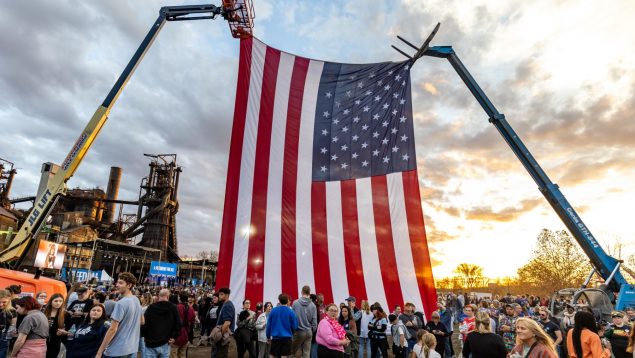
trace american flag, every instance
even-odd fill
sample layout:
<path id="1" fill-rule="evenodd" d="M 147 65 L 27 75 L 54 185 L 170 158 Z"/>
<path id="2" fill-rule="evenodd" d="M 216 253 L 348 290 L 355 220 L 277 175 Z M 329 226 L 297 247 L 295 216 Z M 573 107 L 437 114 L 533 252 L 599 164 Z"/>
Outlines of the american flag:
<path id="1" fill-rule="evenodd" d="M 241 39 L 237 92 L 229 158 L 216 287 L 231 287 L 233 301 L 240 302 L 247 297 L 254 302 L 275 301 L 281 291 L 298 298 L 302 285 L 308 285 L 316 292 L 324 294 L 326 303 L 343 301 L 349 296 L 381 303 L 385 309 L 411 302 L 428 316 L 435 309 L 436 297 L 425 233 L 416 165 L 410 80 L 410 61 L 361 64 L 332 63 L 295 56 L 267 46 L 258 39 Z"/>

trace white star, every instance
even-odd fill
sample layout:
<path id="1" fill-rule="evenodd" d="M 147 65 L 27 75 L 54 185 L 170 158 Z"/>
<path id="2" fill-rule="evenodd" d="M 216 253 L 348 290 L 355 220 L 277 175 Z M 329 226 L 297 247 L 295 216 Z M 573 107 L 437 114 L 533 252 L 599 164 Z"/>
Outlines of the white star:
<path id="1" fill-rule="evenodd" d="M 370 107 L 368 106 L 364 106 L 363 109 L 364 112 L 368 112 L 370 109 Z"/>
<path id="2" fill-rule="evenodd" d="M 401 141 L 405 141 L 403 142 L 407 141 L 408 137 L 408 136 L 404 134 L 405 135 L 401 136 Z"/>
<path id="3" fill-rule="evenodd" d="M 373 117 L 374 120 L 376 120 L 380 118 L 380 115 L 378 114 L 374 114 Z"/>
<path id="4" fill-rule="evenodd" d="M 323 172 L 325 172 L 327 168 L 325 167 L 327 166 L 321 166 L 321 169 L 319 169 Z"/>
<path id="5" fill-rule="evenodd" d="M 347 97 L 351 97 L 352 93 L 352 91 L 351 90 L 347 90 L 346 93 Z"/>
<path id="6" fill-rule="evenodd" d="M 404 68 L 405 71 L 409 70 L 409 65 L 405 65 Z"/>
<path id="7" fill-rule="evenodd" d="M 336 136 L 332 138 L 332 142 L 334 142 L 334 143 L 338 142 L 338 137 Z"/>
<path id="8" fill-rule="evenodd" d="M 390 90 L 390 86 L 389 85 L 385 85 L 387 86 L 384 86 L 384 90 L 386 91 Z"/>
<path id="9" fill-rule="evenodd" d="M 328 134 L 328 130 L 324 129 L 322 131 L 322 135 L 326 136 Z"/>
<path id="10" fill-rule="evenodd" d="M 379 96 L 375 96 L 374 100 L 377 102 L 379 102 L 381 99 L 381 97 Z"/>
<path id="11" fill-rule="evenodd" d="M 392 128 L 391 131 L 392 134 L 395 134 L 399 131 L 395 128 Z"/>
<path id="12" fill-rule="evenodd" d="M 399 97 L 400 94 L 398 93 L 394 93 L 393 95 L 393 99 L 394 97 L 395 99 Z"/>
<path id="13" fill-rule="evenodd" d="M 398 152 L 399 148 L 396 146 L 395 145 L 392 149 L 392 152 L 396 152 L 394 153 Z"/>
<path id="14" fill-rule="evenodd" d="M 387 127 L 389 123 L 390 122 L 385 121 L 383 123 L 382 121 L 382 126 L 385 127 Z"/>
<path id="15" fill-rule="evenodd" d="M 385 138 L 382 140 L 382 144 L 384 145 L 388 144 L 389 140 Z"/>
<path id="16" fill-rule="evenodd" d="M 357 116 L 353 118 L 353 122 L 356 123 L 358 123 L 360 120 L 361 119 Z"/>
<path id="17" fill-rule="evenodd" d="M 327 118 L 331 115 L 330 114 L 328 111 L 324 111 L 323 114 L 324 117 Z"/>
<path id="18" fill-rule="evenodd" d="M 396 109 L 391 112 L 393 114 L 391 115 L 396 115 L 398 112 Z"/>
<path id="19" fill-rule="evenodd" d="M 361 102 L 362 101 L 358 99 L 357 101 L 356 99 L 354 103 L 357 105 L 359 105 Z"/>
<path id="20" fill-rule="evenodd" d="M 382 106 L 384 110 L 385 109 L 388 109 L 389 107 L 390 106 L 386 103 Z"/>
<path id="21" fill-rule="evenodd" d="M 375 149 L 377 150 L 375 150 L 371 153 L 373 153 L 373 156 L 378 156 L 379 152 L 379 150 Z"/>
<path id="22" fill-rule="evenodd" d="M 320 150 L 321 154 L 326 154 L 327 152 L 327 151 L 326 147 L 322 147 Z"/>
<path id="23" fill-rule="evenodd" d="M 350 110 L 349 109 L 345 109 L 343 112 L 344 115 L 346 115 L 350 113 Z"/>
<path id="24" fill-rule="evenodd" d="M 395 76 L 395 80 L 400 80 L 401 78 L 401 77 L 399 74 Z"/>
<path id="25" fill-rule="evenodd" d="M 368 90 L 364 93 L 369 96 L 372 95 L 372 91 Z"/>
<path id="26" fill-rule="evenodd" d="M 379 137 L 379 133 L 378 132 L 374 132 L 373 134 L 373 138 L 375 138 Z"/>
<path id="27" fill-rule="evenodd" d="M 334 119 L 336 120 L 333 120 L 334 125 L 335 124 L 339 124 L 339 120 L 338 119 Z"/>
<path id="28" fill-rule="evenodd" d="M 358 155 L 357 153 L 352 153 L 352 158 L 355 159 L 359 156 Z"/>
<path id="29" fill-rule="evenodd" d="M 362 163 L 362 167 L 364 167 L 368 166 L 368 162 L 367 161 L 363 161 Z"/>
<path id="30" fill-rule="evenodd" d="M 331 156 L 331 160 L 334 161 L 336 161 L 338 158 L 339 157 L 335 154 Z"/>
<path id="31" fill-rule="evenodd" d="M 401 105 L 405 104 L 406 100 L 405 99 L 401 99 L 400 102 Z"/>
<path id="32" fill-rule="evenodd" d="M 404 116 L 403 116 L 401 117 L 400 118 L 400 122 L 402 123 L 406 121 L 408 119 Z"/>
<path id="33" fill-rule="evenodd" d="M 361 147 L 364 149 L 368 147 L 368 146 L 367 142 L 363 142 L 365 143 L 362 143 Z"/>
<path id="34" fill-rule="evenodd" d="M 365 124 L 362 126 L 362 130 L 366 130 L 370 127 L 369 126 Z"/>
<path id="35" fill-rule="evenodd" d="M 383 80 L 379 80 L 377 83 L 378 86 L 381 86 L 383 84 Z"/>
<path id="36" fill-rule="evenodd" d="M 353 80 L 357 77 L 355 75 L 351 75 L 349 78 L 351 80 Z"/>
<path id="37" fill-rule="evenodd" d="M 341 166 L 342 169 L 346 169 L 348 166 L 348 164 L 344 163 L 342 163 Z"/>
<path id="38" fill-rule="evenodd" d="M 359 136 L 357 135 L 353 135 L 352 138 L 353 141 L 357 141 L 359 138 Z"/>
<path id="39" fill-rule="evenodd" d="M 348 131 L 348 127 L 346 126 L 342 128 L 342 132 L 346 133 Z"/>
<path id="40" fill-rule="evenodd" d="M 346 151 L 348 149 L 347 145 L 343 145 L 342 147 L 341 145 L 341 150 L 344 151 Z"/>
<path id="41" fill-rule="evenodd" d="M 361 82 L 358 82 L 357 86 L 358 88 L 362 88 L 363 86 L 363 82 L 359 81 Z"/>
<path id="42" fill-rule="evenodd" d="M 391 69 L 388 73 L 388 75 L 392 75 L 394 71 L 392 70 Z"/>
<path id="43" fill-rule="evenodd" d="M 403 86 L 407 85 L 406 84 L 406 81 L 404 81 L 400 84 Z"/>
<path id="44" fill-rule="evenodd" d="M 369 76 L 369 78 L 374 78 L 376 76 L 374 72 L 371 72 Z"/>
<path id="45" fill-rule="evenodd" d="M 407 161 L 409 159 L 409 155 L 408 154 L 405 154 L 402 156 L 402 160 Z"/>
<path id="46" fill-rule="evenodd" d="M 386 156 L 383 158 L 383 162 L 385 163 L 388 163 L 390 159 L 388 156 Z"/>
<path id="47" fill-rule="evenodd" d="M 328 92 L 324 95 L 328 98 L 331 98 L 332 97 L 332 93 L 331 92 Z"/>

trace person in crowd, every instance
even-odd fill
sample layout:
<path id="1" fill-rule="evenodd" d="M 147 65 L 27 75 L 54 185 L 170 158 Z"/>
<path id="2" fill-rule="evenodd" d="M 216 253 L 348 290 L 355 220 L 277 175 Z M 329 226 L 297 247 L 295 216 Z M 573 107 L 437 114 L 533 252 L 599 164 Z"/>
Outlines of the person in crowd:
<path id="1" fill-rule="evenodd" d="M 218 293 L 216 292 L 211 295 L 211 303 L 206 315 L 206 320 L 201 324 L 205 324 L 207 327 L 208 336 L 204 337 L 201 337 L 200 342 L 201 345 L 207 345 L 209 341 L 209 338 L 213 329 L 216 325 L 217 320 L 218 316 L 218 312 L 220 305 L 219 306 Z"/>
<path id="2" fill-rule="evenodd" d="M 560 345 L 563 341 L 563 335 L 559 325 L 554 322 L 551 318 L 551 312 L 545 307 L 540 307 L 539 312 L 539 318 L 538 322 L 541 327 L 553 341 L 557 352 L 559 356 L 561 349 Z"/>
<path id="3" fill-rule="evenodd" d="M 358 343 L 359 343 L 357 332 L 357 324 L 355 319 L 353 315 L 353 312 L 349 305 L 345 305 L 340 311 L 338 319 L 338 323 L 343 327 L 346 332 L 346 337 L 350 342 L 345 348 L 344 354 L 345 358 L 357 357 L 359 349 Z"/>
<path id="4" fill-rule="evenodd" d="M 219 290 L 219 302 L 220 304 L 216 326 L 219 326 L 221 335 L 225 337 L 231 335 L 235 328 L 235 308 L 230 299 L 231 289 L 224 287 Z M 214 353 L 216 358 L 228 358 L 229 340 L 227 339 L 221 339 L 214 343 Z"/>
<path id="5" fill-rule="evenodd" d="M 516 344 L 516 340 L 515 323 L 518 318 L 512 305 L 508 303 L 509 304 L 505 304 L 505 314 L 499 317 L 498 328 L 498 333 L 502 336 L 505 346 L 508 351 L 511 351 Z"/>
<path id="6" fill-rule="evenodd" d="M 212 297 L 207 295 L 202 298 L 197 311 L 198 317 L 200 324 L 200 334 L 199 345 L 205 345 L 207 341 L 209 335 L 211 331 L 208 313 L 212 305 Z"/>
<path id="7" fill-rule="evenodd" d="M 471 332 L 475 330 L 475 320 L 476 308 L 473 304 L 468 304 L 464 306 L 463 311 L 465 315 L 459 327 L 459 331 L 461 334 L 462 341 L 465 342 L 467 335 Z"/>
<path id="8" fill-rule="evenodd" d="M 43 310 L 45 307 L 47 303 L 47 296 L 48 296 L 46 291 L 41 291 L 36 294 L 36 300 Z"/>
<path id="9" fill-rule="evenodd" d="M 105 307 L 100 302 L 92 307 L 89 313 L 88 318 L 83 324 L 79 326 L 74 334 L 65 330 L 58 330 L 58 333 L 64 334 L 68 337 L 65 344 L 66 348 L 66 358 L 75 358 L 94 357 L 108 330 L 106 323 Z"/>
<path id="10" fill-rule="evenodd" d="M 635 308 L 630 306 L 624 309 L 624 310 L 626 314 L 625 320 L 626 318 L 630 324 L 633 325 L 635 322 Z"/>
<path id="11" fill-rule="evenodd" d="M 248 298 L 243 301 L 243 310 L 239 313 L 238 318 L 236 331 L 234 333 L 234 337 L 236 342 L 238 357 L 243 358 L 246 351 L 250 358 L 255 357 L 255 351 L 252 344 L 252 337 L 256 330 L 255 325 L 255 312 L 250 310 L 251 302 Z"/>
<path id="12" fill-rule="evenodd" d="M 120 298 L 116 303 L 111 316 L 111 325 L 102 342 L 96 354 L 95 358 L 101 358 L 102 354 L 109 357 L 125 357 L 136 356 L 139 347 L 140 329 L 143 317 L 141 313 L 141 308 L 139 300 L 133 295 L 132 290 L 137 282 L 136 277 L 132 274 L 128 272 L 122 272 L 118 276 L 116 285 Z"/>
<path id="13" fill-rule="evenodd" d="M 540 326 L 537 322 L 530 318 L 526 317 L 520 317 L 516 322 L 516 326 L 517 344 L 510 353 L 510 357 L 541 358 L 559 358 L 553 341 L 545 331 Z"/>
<path id="14" fill-rule="evenodd" d="M 84 287 L 81 287 L 76 290 L 78 298 L 69 305 L 67 310 L 70 315 L 70 323 L 79 326 L 81 325 L 88 314 L 93 304 L 93 300 L 89 296 L 88 288 Z"/>
<path id="15" fill-rule="evenodd" d="M 439 358 L 443 357 L 436 351 L 437 342 L 434 335 L 424 330 L 420 330 L 417 334 L 417 342 L 413 348 L 412 352 L 410 357 L 415 358 Z"/>
<path id="16" fill-rule="evenodd" d="M 623 312 L 617 311 L 612 311 L 612 324 L 607 327 L 604 337 L 608 339 L 611 345 L 613 355 L 617 358 L 624 358 L 628 356 L 633 356 L 632 352 L 628 353 L 626 350 L 628 343 L 628 338 L 633 328 L 631 325 L 625 322 L 625 316 Z"/>
<path id="17" fill-rule="evenodd" d="M 387 357 L 388 343 L 386 337 L 386 331 L 388 324 L 386 316 L 383 309 L 379 303 L 374 303 L 371 307 L 371 309 L 373 316 L 368 325 L 369 332 L 368 335 L 370 340 L 371 350 L 371 358 L 377 357 L 377 351 L 381 352 L 382 357 Z"/>
<path id="18" fill-rule="evenodd" d="M 170 357 L 175 358 L 185 358 L 189 342 L 190 326 L 194 324 L 194 320 L 196 316 L 195 311 L 190 306 L 188 302 L 188 297 L 187 293 L 183 292 L 178 296 L 179 303 L 176 306 L 179 315 L 181 326 L 179 334 L 175 340 L 171 345 L 170 350 Z"/>
<path id="19" fill-rule="evenodd" d="M 626 351 L 632 353 L 634 358 L 635 358 L 635 329 L 632 329 L 629 336 L 628 341 L 628 343 Z"/>
<path id="20" fill-rule="evenodd" d="M 66 308 L 64 304 L 64 297 L 61 293 L 56 293 L 51 296 L 48 304 L 44 310 L 44 314 L 48 321 L 49 333 L 47 343 L 46 358 L 56 358 L 59 354 L 63 337 L 63 334 L 59 332 L 68 328 L 70 317 L 66 311 Z"/>
<path id="21" fill-rule="evenodd" d="M 332 358 L 330 357 L 340 358 L 344 357 L 344 352 L 345 348 L 350 342 L 346 337 L 346 331 L 339 323 L 337 319 L 338 315 L 338 309 L 335 304 L 326 305 L 326 315 L 319 323 L 316 335 L 316 341 L 318 346 L 317 351 L 317 357 L 320 358 Z"/>
<path id="22" fill-rule="evenodd" d="M 81 286 L 82 288 L 82 283 L 80 282 L 74 282 L 70 287 L 70 289 L 66 298 L 67 299 L 66 304 L 67 311 L 72 303 L 79 298 L 77 291 Z"/>
<path id="23" fill-rule="evenodd" d="M 180 334 L 181 328 L 181 319 L 177 307 L 169 301 L 170 293 L 169 289 L 160 289 L 156 302 L 149 305 L 145 311 L 144 316 L 143 334 L 146 348 L 142 358 L 168 358 L 170 355 L 170 344 L 173 344 Z"/>
<path id="24" fill-rule="evenodd" d="M 416 343 L 417 341 L 417 332 L 424 327 L 424 323 L 415 313 L 415 307 L 413 303 L 408 302 L 404 304 L 404 309 L 403 313 L 397 316 L 399 320 L 403 323 L 408 331 L 407 339 L 407 343 L 406 356 L 408 355 Z M 394 347 L 394 341 L 393 344 Z"/>
<path id="25" fill-rule="evenodd" d="M 574 318 L 576 313 L 574 306 L 570 304 L 566 304 L 565 309 L 561 323 L 561 327 L 562 331 L 566 333 L 575 326 L 575 320 Z"/>
<path id="26" fill-rule="evenodd" d="M 507 355 L 507 350 L 502 337 L 492 332 L 490 328 L 490 318 L 488 312 L 478 312 L 475 317 L 475 331 L 468 333 L 468 334 L 464 343 L 462 353 L 463 357 L 471 357 L 505 358 Z"/>
<path id="27" fill-rule="evenodd" d="M 444 325 L 445 331 L 448 333 L 443 342 L 444 343 L 443 356 L 445 358 L 451 358 L 454 354 L 453 348 L 451 343 L 451 339 L 453 332 L 453 318 L 451 313 L 441 301 L 437 305 L 438 309 L 438 313 L 440 318 L 440 322 Z"/>
<path id="28" fill-rule="evenodd" d="M 361 332 L 361 323 L 362 311 L 358 308 L 357 307 L 356 302 L 356 298 L 353 296 L 349 296 L 346 300 L 352 316 L 355 321 L 357 329 L 356 335 L 358 338 Z"/>
<path id="29" fill-rule="evenodd" d="M 270 311 L 266 328 L 266 335 L 270 344 L 270 357 L 289 357 L 292 353 L 292 343 L 293 333 L 298 327 L 298 320 L 293 310 L 288 307 L 289 299 L 288 295 L 281 293 L 278 297 L 279 305 Z"/>
<path id="30" fill-rule="evenodd" d="M 407 328 L 402 321 L 401 322 L 395 314 L 389 314 L 388 319 L 391 324 L 392 346 L 392 352 L 394 357 L 399 358 L 407 358 L 408 354 L 408 332 Z"/>
<path id="31" fill-rule="evenodd" d="M 111 292 L 108 296 L 107 300 L 103 303 L 106 309 L 106 313 L 107 319 L 109 319 L 114 309 L 116 301 L 117 296 L 116 292 Z"/>
<path id="32" fill-rule="evenodd" d="M 587 312 L 579 311 L 574 316 L 574 327 L 568 331 L 566 340 L 568 355 L 572 358 L 608 358 L 612 356 L 610 349 L 604 346 L 600 338 L 597 333 L 597 327 L 595 319 L 593 315 Z"/>
<path id="33" fill-rule="evenodd" d="M 310 287 L 306 285 L 302 287 L 301 293 L 301 297 L 294 301 L 292 305 L 292 308 L 298 321 L 298 329 L 293 333 L 292 348 L 292 353 L 297 357 L 298 355 L 304 358 L 309 358 L 311 349 L 311 343 L 313 334 L 316 332 L 318 323 L 316 306 L 312 302 L 310 298 Z"/>
<path id="34" fill-rule="evenodd" d="M 443 357 L 445 356 L 446 341 L 448 341 L 449 333 L 445 325 L 440 320 L 440 315 L 439 311 L 434 311 L 431 315 L 431 320 L 426 323 L 425 330 L 433 334 L 436 340 L 436 346 L 435 350 Z"/>
<path id="35" fill-rule="evenodd" d="M 365 352 L 367 356 L 370 356 L 370 341 L 368 337 L 368 333 L 369 331 L 368 326 L 373 316 L 372 312 L 370 310 L 370 306 L 367 300 L 362 300 L 361 305 L 361 311 L 362 315 L 360 321 L 360 325 L 359 346 L 359 358 L 364 358 Z"/>
<path id="36" fill-rule="evenodd" d="M 18 336 L 15 342 L 11 356 L 18 358 L 45 358 L 46 354 L 46 343 L 49 333 L 48 321 L 46 317 L 40 310 L 40 306 L 34 298 L 29 296 L 26 296 L 19 299 L 16 303 L 17 309 L 17 313 L 25 316 L 18 328 Z"/>
<path id="37" fill-rule="evenodd" d="M 98 304 L 105 304 L 107 297 L 106 293 L 101 291 L 100 291 L 93 293 L 93 305 Z"/>
<path id="38" fill-rule="evenodd" d="M 264 305 L 263 311 L 258 317 L 256 323 L 256 327 L 258 334 L 258 358 L 269 358 L 269 349 L 270 347 L 267 339 L 266 330 L 267 322 L 269 314 L 272 310 L 273 306 L 271 302 L 266 302 Z"/>
<path id="39" fill-rule="evenodd" d="M 153 301 L 152 294 L 149 292 L 145 292 L 140 296 L 141 314 L 143 315 L 148 307 Z M 144 354 L 145 356 L 145 343 L 143 331 L 143 325 L 145 325 L 144 321 L 140 334 L 139 347 L 139 352 L 143 358 Z M 97 295 L 96 293 L 95 296 Z"/>
<path id="40" fill-rule="evenodd" d="M 7 290 L 0 290 L 0 358 L 6 358 L 9 346 L 9 339 L 16 331 L 17 314 L 11 303 L 11 293 Z"/>
<path id="41" fill-rule="evenodd" d="M 190 309 L 194 312 L 194 318 L 189 326 L 188 335 L 188 342 L 192 345 L 193 345 L 194 335 L 194 329 L 195 325 L 200 325 L 200 322 L 197 314 L 199 307 L 199 306 L 194 295 L 190 294 L 189 294 L 188 298 L 187 303 L 188 304 Z"/>

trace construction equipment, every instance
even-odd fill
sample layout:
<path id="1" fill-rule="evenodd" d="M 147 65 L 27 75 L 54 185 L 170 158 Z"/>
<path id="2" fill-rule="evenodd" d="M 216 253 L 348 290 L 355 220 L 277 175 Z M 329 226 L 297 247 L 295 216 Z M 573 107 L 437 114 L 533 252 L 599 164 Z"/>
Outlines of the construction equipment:
<path id="1" fill-rule="evenodd" d="M 599 302 L 597 310 L 604 310 L 605 301 L 615 302 L 614 293 L 618 293 L 616 304 L 616 309 L 622 309 L 629 306 L 635 306 L 635 286 L 628 283 L 620 271 L 621 261 L 607 254 L 559 189 L 558 185 L 552 182 L 506 119 L 504 115 L 498 111 L 461 61 L 451 46 L 439 46 L 429 47 L 430 42 L 438 30 L 440 25 L 439 23 L 420 48 L 399 37 L 403 42 L 417 51 L 412 57 L 397 48 L 394 48 L 414 62 L 423 56 L 427 56 L 447 59 L 486 113 L 490 121 L 496 128 L 538 186 L 540 191 L 558 215 L 589 258 L 594 269 L 585 283 L 580 289 L 574 289 L 573 304 L 580 300 L 584 300 L 588 303 L 593 302 Z M 586 288 L 591 278 L 596 273 L 605 281 L 600 290 Z M 595 297 L 599 294 L 604 297 Z"/>
<path id="2" fill-rule="evenodd" d="M 0 252 L 0 262 L 10 267 L 16 268 L 20 265 L 28 249 L 33 242 L 59 197 L 66 193 L 66 183 L 73 175 L 104 125 L 113 106 L 137 67 L 150 47 L 165 23 L 169 21 L 179 21 L 213 19 L 220 16 L 228 22 L 233 37 L 240 38 L 252 36 L 254 12 L 251 0 L 223 0 L 221 6 L 209 5 L 194 5 L 162 7 L 156 20 L 103 102 L 97 109 L 60 166 L 53 165 L 48 182 L 45 188 L 38 192 L 34 204 L 25 221 L 16 233 L 8 248 Z"/>

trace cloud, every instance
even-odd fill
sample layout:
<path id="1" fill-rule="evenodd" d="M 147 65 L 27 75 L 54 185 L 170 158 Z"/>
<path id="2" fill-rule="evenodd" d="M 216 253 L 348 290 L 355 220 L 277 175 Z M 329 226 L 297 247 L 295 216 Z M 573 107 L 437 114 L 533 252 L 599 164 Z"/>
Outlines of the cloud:
<path id="1" fill-rule="evenodd" d="M 515 220 L 520 216 L 532 210 L 538 206 L 544 203 L 544 199 L 540 198 L 541 199 L 528 199 L 520 202 L 520 207 L 513 206 L 504 208 L 499 210 L 495 210 L 490 206 L 476 207 L 464 210 L 458 209 L 464 214 L 466 219 L 471 220 L 475 220 L 495 222 L 509 222 Z"/>

